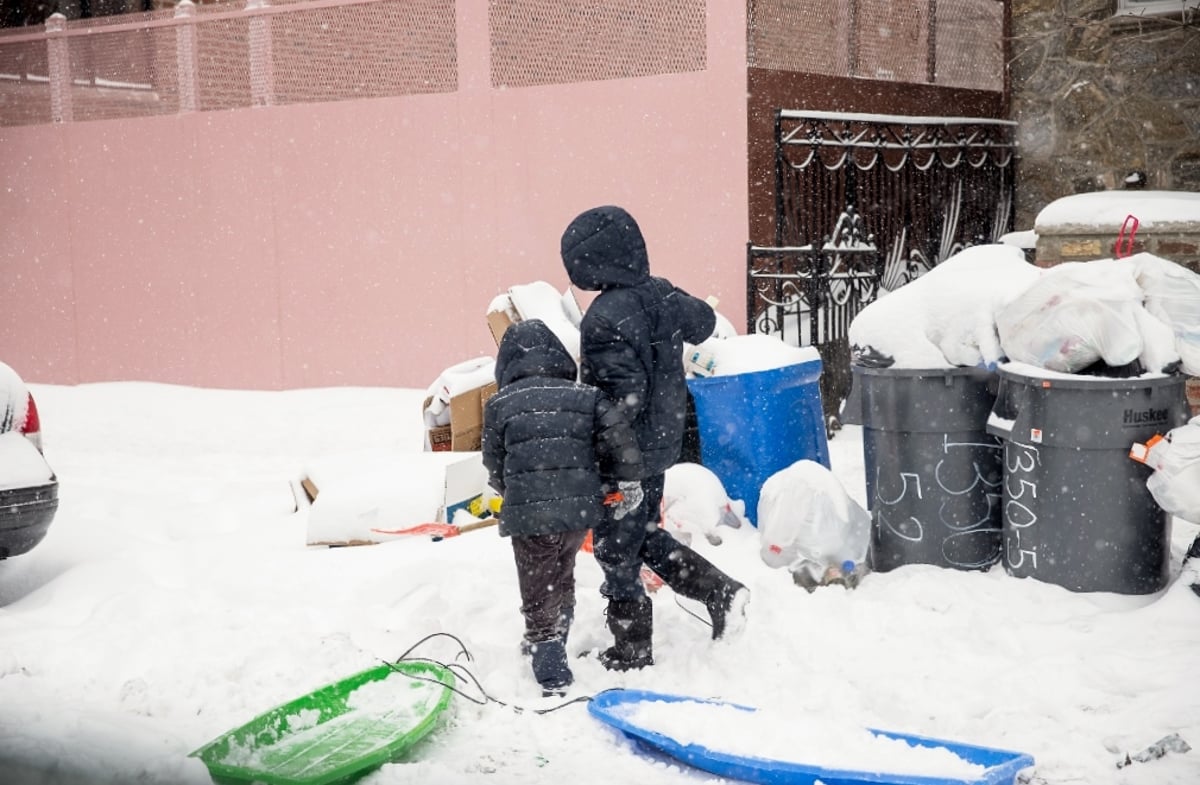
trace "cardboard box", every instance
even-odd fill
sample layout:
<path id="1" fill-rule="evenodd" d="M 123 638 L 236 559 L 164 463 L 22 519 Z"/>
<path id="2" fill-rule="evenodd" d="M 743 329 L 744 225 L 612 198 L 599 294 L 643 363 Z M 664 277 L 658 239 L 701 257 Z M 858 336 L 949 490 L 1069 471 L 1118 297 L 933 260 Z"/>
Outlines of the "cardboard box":
<path id="1" fill-rule="evenodd" d="M 498 347 L 505 332 L 514 322 L 513 314 L 505 310 L 499 311 L 490 311 L 486 316 L 488 325 L 491 333 Z M 517 320 L 521 319 L 518 315 Z"/>
<path id="2" fill-rule="evenodd" d="M 450 424 L 428 427 L 427 432 L 430 451 L 438 452 L 449 451 L 455 452 L 476 451 L 480 449 L 481 443 L 484 404 L 498 390 L 494 381 L 481 387 L 453 396 L 449 402 Z M 422 412 L 429 408 L 434 398 L 430 396 L 423 401 Z"/>
<path id="3" fill-rule="evenodd" d="M 459 509 L 465 509 L 486 490 L 487 475 L 479 452 L 435 453 L 428 452 L 400 454 L 373 451 L 310 462 L 300 479 L 293 483 L 293 491 L 308 513 L 307 544 L 334 546 L 371 544 L 421 535 L 396 535 L 374 531 L 400 529 L 427 523 L 450 523 Z"/>

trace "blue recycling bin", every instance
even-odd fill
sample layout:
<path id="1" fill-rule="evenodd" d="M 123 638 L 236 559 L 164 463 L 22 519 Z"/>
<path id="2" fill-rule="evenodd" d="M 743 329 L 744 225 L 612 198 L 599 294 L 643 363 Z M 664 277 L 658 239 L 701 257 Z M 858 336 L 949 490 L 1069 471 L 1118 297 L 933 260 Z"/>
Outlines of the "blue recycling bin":
<path id="1" fill-rule="evenodd" d="M 819 383 L 822 367 L 819 358 L 780 368 L 725 376 L 697 377 L 687 381 L 695 402 L 700 444 L 701 463 L 720 478 L 730 499 L 744 499 L 748 519 L 756 526 L 757 506 L 762 485 L 773 474 L 802 459 L 817 461 L 828 468 L 830 462 Z"/>

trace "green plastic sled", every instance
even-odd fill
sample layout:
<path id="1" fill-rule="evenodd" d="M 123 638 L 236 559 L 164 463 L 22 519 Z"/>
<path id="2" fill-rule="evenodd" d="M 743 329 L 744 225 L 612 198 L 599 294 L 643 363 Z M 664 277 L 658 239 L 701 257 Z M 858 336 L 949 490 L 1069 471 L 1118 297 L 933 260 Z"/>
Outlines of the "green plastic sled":
<path id="1" fill-rule="evenodd" d="M 262 783 L 266 785 L 330 785 L 350 782 L 397 758 L 432 730 L 440 714 L 448 707 L 455 679 L 452 673 L 441 665 L 419 661 L 404 661 L 373 667 L 274 708 L 189 754 L 205 763 L 214 782 L 223 785 Z"/>

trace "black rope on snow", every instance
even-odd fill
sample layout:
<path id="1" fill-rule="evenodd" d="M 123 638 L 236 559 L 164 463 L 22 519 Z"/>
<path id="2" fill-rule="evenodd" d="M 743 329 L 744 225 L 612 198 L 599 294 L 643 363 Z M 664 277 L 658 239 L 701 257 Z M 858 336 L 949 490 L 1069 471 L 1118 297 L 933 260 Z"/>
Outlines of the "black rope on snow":
<path id="1" fill-rule="evenodd" d="M 410 653 L 423 644 L 436 637 L 447 637 L 457 643 L 460 649 L 459 654 L 455 656 L 456 660 L 460 655 L 465 655 L 468 661 L 472 661 L 473 657 L 459 638 L 453 634 L 442 632 L 436 632 L 425 636 L 414 644 L 397 658 L 396 662 L 406 659 Z"/>
<path id="2" fill-rule="evenodd" d="M 686 613 L 692 616 L 710 628 L 712 627 L 712 623 L 710 619 L 705 618 L 687 607 L 680 602 L 680 596 L 676 593 L 674 596 L 674 601 L 676 605 Z"/>
<path id="3" fill-rule="evenodd" d="M 488 694 L 474 674 L 463 665 L 457 662 L 447 663 L 431 658 L 410 656 L 412 652 L 425 643 L 436 637 L 448 637 L 457 643 L 460 650 L 454 657 L 464 656 L 468 662 L 474 661 L 474 657 L 458 637 L 449 633 L 439 632 L 427 635 L 412 645 L 394 661 L 380 659 L 394 671 L 414 680 L 442 686 L 467 700 L 478 705 L 486 705 L 490 702 L 513 710 L 517 713 L 528 711 L 540 715 L 547 714 L 579 702 L 590 702 L 594 696 L 580 696 L 553 707 L 542 709 L 529 709 L 513 704 L 506 703 Z M 478 691 L 482 698 L 471 695 L 438 679 L 411 674 L 394 666 L 401 661 L 412 662 L 425 662 L 437 665 L 460 677 L 466 677 Z"/>

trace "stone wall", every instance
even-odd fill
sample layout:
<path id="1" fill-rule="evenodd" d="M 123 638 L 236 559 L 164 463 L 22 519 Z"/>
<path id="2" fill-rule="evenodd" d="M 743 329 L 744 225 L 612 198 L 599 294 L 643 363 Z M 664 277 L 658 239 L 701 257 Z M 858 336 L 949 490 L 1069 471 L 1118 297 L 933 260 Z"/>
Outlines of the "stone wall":
<path id="1" fill-rule="evenodd" d="M 1015 229 L 1030 229 L 1039 210 L 1056 198 L 1074 193 L 1122 187 L 1128 175 L 1143 172 L 1147 189 L 1200 191 L 1200 13 L 1185 21 L 1180 16 L 1142 19 L 1113 16 L 1117 0 L 1012 0 L 1012 119 L 1018 121 L 1017 199 Z"/>
<path id="2" fill-rule="evenodd" d="M 1118 255 L 1115 248 L 1120 230 L 1120 225 L 1109 228 L 1099 227 L 1089 230 L 1073 229 L 1044 231 L 1038 234 L 1035 263 L 1041 267 L 1050 267 L 1060 263 L 1113 258 Z M 1169 259 L 1200 274 L 1200 223 L 1172 227 L 1167 231 L 1157 231 L 1152 228 L 1137 233 L 1124 255 L 1146 252 Z"/>

